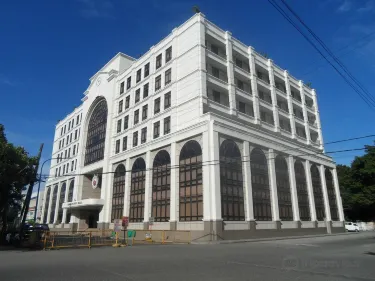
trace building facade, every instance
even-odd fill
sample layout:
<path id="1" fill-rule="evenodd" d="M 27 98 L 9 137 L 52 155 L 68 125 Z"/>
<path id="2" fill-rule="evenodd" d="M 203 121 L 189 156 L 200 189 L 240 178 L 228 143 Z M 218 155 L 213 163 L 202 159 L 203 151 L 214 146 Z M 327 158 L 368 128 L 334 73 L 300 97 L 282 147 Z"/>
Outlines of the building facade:
<path id="1" fill-rule="evenodd" d="M 92 77 L 82 100 L 82 104 L 56 126 L 51 169 L 44 196 L 43 220 L 55 227 L 83 229 L 92 228 L 112 228 L 114 219 L 129 217 L 129 229 L 148 229 L 150 218 L 154 221 L 152 229 L 179 230 L 190 230 L 197 239 L 230 239 L 269 235 L 276 232 L 280 235 L 343 231 L 344 217 L 335 164 L 324 152 L 324 148 L 316 92 L 275 64 L 206 19 L 203 14 L 196 14 L 138 59 L 119 53 Z"/>

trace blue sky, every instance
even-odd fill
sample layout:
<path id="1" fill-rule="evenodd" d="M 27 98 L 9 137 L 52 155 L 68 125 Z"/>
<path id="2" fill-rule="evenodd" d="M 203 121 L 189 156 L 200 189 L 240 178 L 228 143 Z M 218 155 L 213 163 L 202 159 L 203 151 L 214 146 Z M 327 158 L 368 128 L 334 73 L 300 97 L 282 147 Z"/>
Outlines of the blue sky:
<path id="1" fill-rule="evenodd" d="M 365 135 L 374 134 L 374 111 L 367 106 L 320 57 L 305 40 L 266 0 L 226 1 L 210 0 L 154 1 L 102 0 L 45 0 L 25 1 L 2 1 L 0 12 L 0 122 L 5 125 L 8 139 L 18 145 L 23 145 L 32 154 L 36 154 L 40 143 L 45 142 L 43 160 L 51 156 L 55 124 L 78 105 L 89 83 L 88 79 L 102 66 L 118 52 L 138 57 L 192 15 L 192 6 L 198 5 L 208 19 L 224 29 L 232 32 L 233 36 L 261 52 L 265 52 L 281 67 L 287 69 L 295 77 L 310 82 L 317 91 L 325 142 Z M 375 34 L 362 38 L 375 30 L 375 0 L 337 0 L 307 1 L 288 0 L 290 4 L 310 26 L 342 60 L 370 92 L 375 88 Z M 371 139 L 325 146 L 327 151 L 361 147 L 374 141 Z M 348 164 L 359 151 L 333 155 L 336 162 Z"/>

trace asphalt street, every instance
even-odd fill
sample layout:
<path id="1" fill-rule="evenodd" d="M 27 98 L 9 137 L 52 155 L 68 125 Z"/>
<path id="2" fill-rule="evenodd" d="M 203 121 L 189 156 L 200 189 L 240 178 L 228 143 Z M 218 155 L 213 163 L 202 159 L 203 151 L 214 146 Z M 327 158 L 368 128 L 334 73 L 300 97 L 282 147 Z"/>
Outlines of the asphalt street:
<path id="1" fill-rule="evenodd" d="M 287 281 L 294 280 L 304 281 L 311 280 L 347 281 L 352 280 L 375 280 L 375 232 L 364 233 L 335 236 L 244 243 L 224 244 L 192 245 L 158 245 L 138 246 L 123 248 L 114 248 L 110 247 L 87 249 L 71 249 L 47 251 L 0 251 L 0 280 L 11 281 L 78 280 L 103 281 L 112 280 L 116 281 L 141 280 L 176 280 L 180 281 L 189 280 L 267 280 L 274 281 L 283 280 Z"/>

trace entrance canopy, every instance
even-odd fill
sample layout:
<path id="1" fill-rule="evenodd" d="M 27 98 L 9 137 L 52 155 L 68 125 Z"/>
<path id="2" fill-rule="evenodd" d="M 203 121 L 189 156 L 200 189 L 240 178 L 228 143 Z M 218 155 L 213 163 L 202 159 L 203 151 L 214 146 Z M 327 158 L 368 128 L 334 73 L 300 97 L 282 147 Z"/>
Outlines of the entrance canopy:
<path id="1" fill-rule="evenodd" d="M 80 200 L 71 202 L 67 202 L 62 205 L 63 209 L 100 209 L 104 204 L 104 199 L 82 199 L 84 200 Z"/>

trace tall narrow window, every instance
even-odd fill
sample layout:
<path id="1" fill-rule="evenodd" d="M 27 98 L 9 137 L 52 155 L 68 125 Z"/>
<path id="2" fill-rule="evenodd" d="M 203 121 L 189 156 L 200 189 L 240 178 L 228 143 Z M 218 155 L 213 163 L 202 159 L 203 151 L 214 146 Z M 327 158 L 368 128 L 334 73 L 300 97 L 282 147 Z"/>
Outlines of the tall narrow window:
<path id="1" fill-rule="evenodd" d="M 165 150 L 161 150 L 156 155 L 153 163 L 152 194 L 152 217 L 158 222 L 167 222 L 170 217 L 170 158 L 169 154 Z"/>
<path id="2" fill-rule="evenodd" d="M 236 143 L 231 140 L 225 140 L 220 147 L 220 173 L 221 195 L 221 208 L 223 220 L 230 221 L 240 221 L 245 220 L 244 205 L 243 177 L 242 172 L 242 163 L 241 154 Z"/>
<path id="3" fill-rule="evenodd" d="M 117 155 L 120 151 L 120 140 L 116 140 L 115 152 Z"/>
<path id="4" fill-rule="evenodd" d="M 123 215 L 124 202 L 125 182 L 125 173 L 126 173 L 124 165 L 120 164 L 116 169 L 114 175 L 113 185 L 112 204 L 111 219 L 112 223 L 115 219 L 121 219 Z"/>
<path id="5" fill-rule="evenodd" d="M 130 89 L 131 85 L 131 76 L 127 78 L 127 90 Z"/>
<path id="6" fill-rule="evenodd" d="M 78 130 L 75 130 L 75 141 L 77 139 L 78 135 Z"/>
<path id="7" fill-rule="evenodd" d="M 133 147 L 136 147 L 138 144 L 138 132 L 134 132 L 133 135 Z"/>
<path id="8" fill-rule="evenodd" d="M 261 221 L 272 221 L 271 204 L 270 189 L 269 182 L 268 169 L 268 165 L 267 160 L 262 150 L 256 147 L 251 153 L 250 158 L 251 171 L 252 189 L 254 216 L 255 219 Z"/>
<path id="9" fill-rule="evenodd" d="M 149 91 L 149 84 L 148 83 L 144 85 L 143 88 L 143 98 L 144 98 L 148 97 Z"/>
<path id="10" fill-rule="evenodd" d="M 140 88 L 136 90 L 135 93 L 135 103 L 139 102 L 140 100 Z"/>
<path id="11" fill-rule="evenodd" d="M 164 117 L 164 135 L 169 134 L 170 132 L 170 117 L 166 117 L 165 119 Z"/>
<path id="12" fill-rule="evenodd" d="M 280 219 L 286 221 L 293 221 L 293 214 L 291 194 L 289 176 L 288 166 L 286 161 L 284 157 L 280 155 L 278 155 L 275 160 L 276 179 L 277 189 L 279 212 Z"/>
<path id="13" fill-rule="evenodd" d="M 76 125 L 78 125 L 79 121 L 79 115 L 77 115 L 76 120 Z"/>
<path id="14" fill-rule="evenodd" d="M 135 109 L 134 116 L 134 124 L 137 124 L 139 121 L 139 109 L 137 109 L 136 111 Z"/>
<path id="15" fill-rule="evenodd" d="M 211 51 L 217 55 L 219 55 L 219 50 L 218 46 L 217 46 L 213 44 L 211 44 Z"/>
<path id="16" fill-rule="evenodd" d="M 158 121 L 154 123 L 154 138 L 158 138 L 160 135 L 160 121 Z"/>
<path id="17" fill-rule="evenodd" d="M 55 211 L 57 198 L 58 190 L 58 185 L 55 185 L 53 189 L 52 201 L 50 215 L 50 219 L 49 223 L 51 224 L 54 223 L 55 215 Z"/>
<path id="18" fill-rule="evenodd" d="M 138 83 L 141 79 L 141 69 L 139 69 L 136 74 L 136 82 Z"/>
<path id="19" fill-rule="evenodd" d="M 220 73 L 218 68 L 214 67 L 212 67 L 212 75 L 217 78 L 220 78 Z"/>
<path id="20" fill-rule="evenodd" d="M 164 97 L 164 109 L 166 109 L 170 107 L 171 105 L 171 92 L 169 92 L 165 94 Z"/>
<path id="21" fill-rule="evenodd" d="M 147 77 L 149 74 L 150 63 L 147 63 L 144 68 L 144 77 Z"/>
<path id="22" fill-rule="evenodd" d="M 132 169 L 131 179 L 130 202 L 130 207 L 129 222 L 142 222 L 144 218 L 144 211 L 145 189 L 145 184 L 146 166 L 144 161 L 142 158 L 138 158 L 134 163 Z"/>
<path id="23" fill-rule="evenodd" d="M 168 69 L 165 73 L 165 85 L 169 84 L 171 81 L 171 69 Z"/>
<path id="24" fill-rule="evenodd" d="M 127 96 L 125 100 L 125 109 L 128 109 L 130 105 L 130 96 Z"/>
<path id="25" fill-rule="evenodd" d="M 148 106 L 147 104 L 143 106 L 142 109 L 142 121 L 147 119 L 148 113 Z"/>
<path id="26" fill-rule="evenodd" d="M 221 103 L 221 96 L 220 92 L 213 90 L 213 100 L 218 103 Z"/>
<path id="27" fill-rule="evenodd" d="M 119 119 L 117 122 L 117 133 L 120 133 L 121 131 L 122 123 L 122 119 Z"/>
<path id="28" fill-rule="evenodd" d="M 180 221 L 198 221 L 203 219 L 203 194 L 202 171 L 202 151 L 200 145 L 195 141 L 188 141 L 183 147 L 180 154 L 179 169 L 179 217 Z"/>
<path id="29" fill-rule="evenodd" d="M 124 117 L 124 130 L 128 129 L 129 121 L 129 115 L 128 115 Z"/>
<path id="30" fill-rule="evenodd" d="M 161 54 L 157 56 L 156 59 L 156 69 L 160 68 L 162 64 L 162 54 Z"/>
<path id="31" fill-rule="evenodd" d="M 123 100 L 120 100 L 119 104 L 118 113 L 121 113 L 123 110 Z"/>
<path id="32" fill-rule="evenodd" d="M 156 114 L 160 112 L 160 98 L 156 98 L 158 99 L 155 99 L 154 104 L 154 114 Z"/>
<path id="33" fill-rule="evenodd" d="M 157 90 L 161 89 L 161 75 L 160 75 L 156 77 L 155 80 L 155 91 L 159 91 Z"/>
<path id="34" fill-rule="evenodd" d="M 123 137 L 123 151 L 126 151 L 127 149 L 127 136 Z"/>
<path id="35" fill-rule="evenodd" d="M 141 134 L 141 142 L 142 144 L 146 142 L 147 140 L 147 127 L 143 128 L 142 127 Z"/>
<path id="36" fill-rule="evenodd" d="M 300 218 L 301 221 L 310 221 L 311 219 L 310 212 L 309 197 L 307 187 L 305 168 L 300 160 L 296 160 L 294 165 L 296 182 L 296 186 L 298 199 L 298 203 Z"/>
<path id="37" fill-rule="evenodd" d="M 318 222 L 319 221 L 323 221 L 325 217 L 324 203 L 323 196 L 321 181 L 319 170 L 315 164 L 313 164 L 310 169 L 311 173 L 312 184 L 314 197 L 316 214 Z"/>
<path id="38" fill-rule="evenodd" d="M 339 220 L 338 211 L 337 207 L 336 194 L 334 186 L 333 178 L 331 170 L 329 168 L 325 168 L 325 177 L 327 189 L 328 199 L 330 208 L 331 218 L 333 221 L 337 221 Z"/>
<path id="39" fill-rule="evenodd" d="M 124 92 L 124 82 L 121 82 L 120 85 L 120 94 L 123 94 Z"/>
<path id="40" fill-rule="evenodd" d="M 170 46 L 166 51 L 165 59 L 166 63 L 170 61 L 172 57 L 172 46 Z"/>

